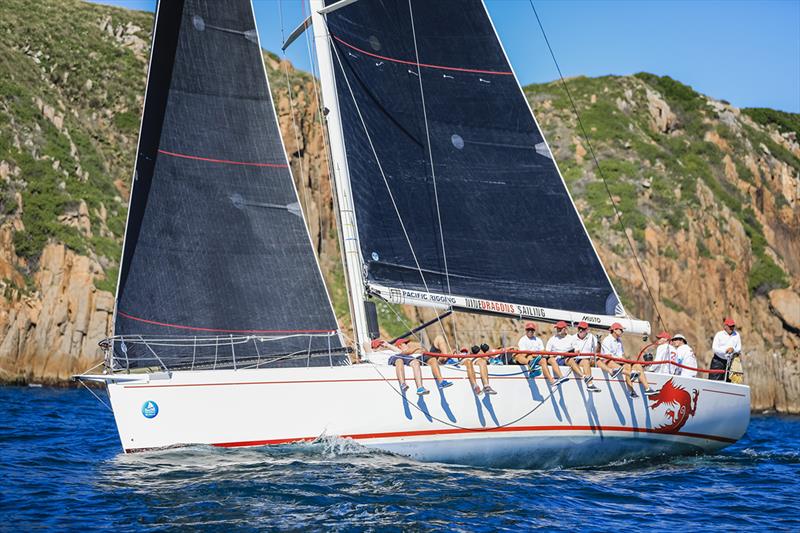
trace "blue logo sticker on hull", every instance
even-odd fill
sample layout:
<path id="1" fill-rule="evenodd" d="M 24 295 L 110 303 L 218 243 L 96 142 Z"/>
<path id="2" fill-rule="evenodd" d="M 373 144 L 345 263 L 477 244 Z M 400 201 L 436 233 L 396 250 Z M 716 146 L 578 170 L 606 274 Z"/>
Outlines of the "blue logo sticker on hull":
<path id="1" fill-rule="evenodd" d="M 150 419 L 156 417 L 159 411 L 158 405 L 153 401 L 146 401 L 143 405 L 141 411 L 144 417 Z"/>

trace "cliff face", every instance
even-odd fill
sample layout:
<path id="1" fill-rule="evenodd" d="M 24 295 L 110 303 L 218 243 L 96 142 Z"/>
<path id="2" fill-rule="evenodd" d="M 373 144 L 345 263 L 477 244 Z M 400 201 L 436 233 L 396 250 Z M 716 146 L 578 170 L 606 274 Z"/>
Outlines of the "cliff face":
<path id="1" fill-rule="evenodd" d="M 603 172 L 604 186 L 560 83 L 529 86 L 525 90 L 599 251 L 629 312 L 662 327 L 605 188 L 609 188 L 635 248 L 666 327 L 688 337 L 703 364 L 710 360 L 710 340 L 724 315 L 733 315 L 741 325 L 747 354 L 744 360 L 755 408 L 800 412 L 800 225 L 798 201 L 800 174 L 797 116 L 762 110 L 741 110 L 698 94 L 673 80 L 642 74 L 633 77 L 574 78 L 567 81 Z M 70 1 L 29 3 L 11 0 L 0 6 L 0 188 L 0 376 L 1 380 L 60 381 L 100 360 L 96 342 L 108 333 L 144 84 L 152 15 Z M 350 326 L 314 79 L 267 53 L 265 61 L 301 201 L 338 316 L 345 330 Z M 513 343 L 519 335 L 518 324 L 508 320 L 466 315 L 444 325 L 461 342 Z M 430 311 L 379 305 L 379 317 L 387 334 L 401 332 L 404 326 L 433 316 Z"/>

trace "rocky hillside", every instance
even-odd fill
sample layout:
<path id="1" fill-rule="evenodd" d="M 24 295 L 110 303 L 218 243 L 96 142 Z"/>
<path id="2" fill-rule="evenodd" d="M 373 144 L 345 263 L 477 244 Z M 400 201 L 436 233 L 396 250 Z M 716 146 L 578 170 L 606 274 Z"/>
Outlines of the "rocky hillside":
<path id="1" fill-rule="evenodd" d="M 108 331 L 145 77 L 152 15 L 68 0 L 7 0 L 0 5 L 0 284 L 0 380 L 58 381 L 98 361 L 97 341 Z M 732 314 L 741 323 L 748 355 L 745 360 L 755 408 L 800 412 L 800 227 L 798 196 L 800 189 L 800 116 L 760 109 L 744 110 L 710 99 L 669 78 L 642 74 L 630 77 L 576 78 L 567 81 L 614 201 L 638 255 L 667 328 L 684 332 L 705 361 L 711 358 L 706 349 L 723 315 Z M 612 204 L 560 82 L 526 87 L 526 92 L 555 153 L 570 188 L 629 311 L 661 327 Z M 346 329 L 349 324 L 314 79 L 267 53 L 266 64 L 300 196 L 337 311 Z M 518 323 L 482 317 L 463 317 L 456 323 L 459 336 L 499 342 L 516 338 Z M 428 313 L 381 305 L 382 327 L 393 334 Z"/>

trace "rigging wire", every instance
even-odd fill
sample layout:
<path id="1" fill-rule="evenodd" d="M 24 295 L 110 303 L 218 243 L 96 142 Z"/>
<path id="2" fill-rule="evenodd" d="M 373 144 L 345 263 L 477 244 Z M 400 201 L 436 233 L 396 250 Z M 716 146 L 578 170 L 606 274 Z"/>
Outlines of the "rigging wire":
<path id="1" fill-rule="evenodd" d="M 627 229 L 621 213 L 616 202 L 613 197 L 606 179 L 582 121 L 576 105 L 573 99 L 559 65 L 540 18 L 532 0 L 528 0 L 532 9 L 547 46 L 552 59 L 558 72 L 560 80 L 563 86 L 578 123 L 582 135 L 586 143 L 594 163 L 602 182 L 611 202 L 615 215 L 619 221 L 631 252 L 639 271 L 653 305 L 659 321 L 664 329 L 668 330 L 666 323 L 661 315 L 660 310 L 635 249 L 632 239 L 628 234 Z"/>
<path id="2" fill-rule="evenodd" d="M 303 158 L 300 152 L 300 136 L 295 117 L 295 111 L 292 87 L 291 86 L 287 59 L 285 50 L 282 50 L 283 64 L 283 68 L 285 75 L 290 108 L 290 112 L 295 140 L 298 153 L 298 162 L 300 174 L 302 181 L 302 194 L 306 212 L 308 211 L 309 205 L 307 189 L 308 182 L 304 171 Z M 281 30 L 281 42 L 285 42 L 284 29 L 284 21 L 283 17 L 282 0 L 279 0 L 278 5 L 279 15 Z"/>
<path id="3" fill-rule="evenodd" d="M 355 96 L 347 74 L 345 72 L 343 64 L 337 48 L 331 38 L 329 30 L 326 25 L 326 34 L 333 50 L 357 113 L 371 150 L 388 193 L 394 210 L 397 217 L 406 240 L 426 291 L 430 293 L 429 288 L 409 235 L 392 191 L 368 129 Z M 447 334 L 441 319 L 437 319 L 445 338 Z"/>
<path id="4" fill-rule="evenodd" d="M 408 0 L 408 4 L 409 10 L 417 71 L 425 131 L 428 155 L 429 158 L 438 225 L 447 289 L 448 296 L 451 296 L 451 290 L 443 230 L 438 193 L 435 168 L 433 159 L 429 128 L 423 85 L 415 27 L 412 0 Z M 456 345 L 458 345 L 458 337 L 455 330 L 455 321 L 453 321 L 453 327 Z M 452 350 L 448 337 L 445 334 L 445 339 L 449 350 Z"/>

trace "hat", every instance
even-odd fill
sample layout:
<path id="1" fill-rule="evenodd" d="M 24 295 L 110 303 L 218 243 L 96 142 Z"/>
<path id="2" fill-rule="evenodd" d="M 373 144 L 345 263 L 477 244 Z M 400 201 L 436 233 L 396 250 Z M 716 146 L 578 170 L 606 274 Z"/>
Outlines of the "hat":
<path id="1" fill-rule="evenodd" d="M 670 339 L 672 338 L 670 333 L 665 331 L 661 331 L 656 337 L 657 338 L 662 339 L 660 338 L 666 339 Z"/>
<path id="2" fill-rule="evenodd" d="M 371 347 L 372 349 L 376 349 L 382 345 L 384 341 L 381 339 L 373 339 L 371 342 Z"/>
<path id="3" fill-rule="evenodd" d="M 401 345 L 409 342 L 410 341 L 406 338 L 401 338 L 394 342 L 395 345 Z"/>
<path id="4" fill-rule="evenodd" d="M 532 322 L 528 322 L 526 323 L 525 324 L 525 330 L 536 330 L 537 328 L 536 324 Z"/>
<path id="5" fill-rule="evenodd" d="M 569 327 L 565 321 L 559 321 L 555 324 L 555 328 L 558 329 Z"/>
<path id="6" fill-rule="evenodd" d="M 728 317 L 724 319 L 723 324 L 726 326 L 734 327 L 736 324 L 733 318 Z"/>
<path id="7" fill-rule="evenodd" d="M 583 321 L 582 321 L 577 324 L 577 327 L 583 329 L 587 329 L 589 328 L 589 324 L 587 322 Z"/>
<path id="8" fill-rule="evenodd" d="M 612 331 L 616 329 L 620 329 L 624 330 L 624 328 L 620 323 L 616 322 L 609 327 L 610 328 L 608 329 Z"/>
<path id="9" fill-rule="evenodd" d="M 676 340 L 678 339 L 683 340 L 683 341 L 688 343 L 688 342 L 685 336 L 679 333 L 673 336 L 671 340 Z"/>
<path id="10" fill-rule="evenodd" d="M 469 349 L 465 346 L 464 346 L 460 348 L 460 353 L 468 353 L 469 351 Z"/>

